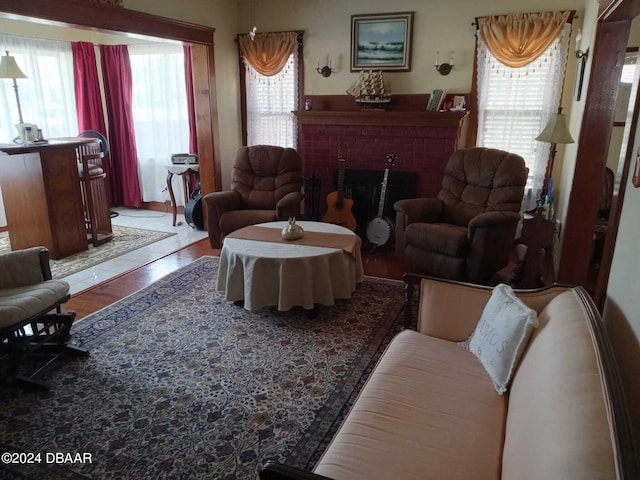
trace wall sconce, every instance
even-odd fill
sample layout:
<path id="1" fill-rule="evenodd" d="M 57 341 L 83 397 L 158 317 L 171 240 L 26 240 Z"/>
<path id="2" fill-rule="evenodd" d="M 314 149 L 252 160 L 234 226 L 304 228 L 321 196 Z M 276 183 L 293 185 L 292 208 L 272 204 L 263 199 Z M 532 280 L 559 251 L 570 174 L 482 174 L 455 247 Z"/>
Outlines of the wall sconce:
<path id="1" fill-rule="evenodd" d="M 331 61 L 332 60 L 328 59 L 328 65 L 321 67 L 319 61 L 316 62 L 316 71 L 324 77 L 328 77 L 333 73 L 335 73 L 335 70 L 333 70 L 331 65 Z"/>
<path id="2" fill-rule="evenodd" d="M 581 31 L 579 28 L 576 35 L 575 52 L 576 58 L 581 59 L 586 59 L 588 56 L 589 52 L 589 48 L 588 47 L 585 51 L 581 50 L 581 46 L 582 36 Z"/>
<path id="3" fill-rule="evenodd" d="M 442 75 L 448 75 L 454 67 L 454 55 L 453 51 L 450 52 L 450 56 L 449 63 L 444 63 L 440 64 L 439 59 L 439 51 L 437 51 L 436 54 L 435 69 Z"/>

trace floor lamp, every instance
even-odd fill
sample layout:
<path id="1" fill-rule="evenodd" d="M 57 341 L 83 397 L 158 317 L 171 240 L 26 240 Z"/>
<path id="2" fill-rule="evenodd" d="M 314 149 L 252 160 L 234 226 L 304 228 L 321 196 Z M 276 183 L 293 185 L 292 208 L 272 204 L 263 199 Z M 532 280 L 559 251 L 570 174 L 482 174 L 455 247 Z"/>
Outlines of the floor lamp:
<path id="1" fill-rule="evenodd" d="M 27 78 L 27 77 L 18 66 L 13 56 L 10 56 L 8 51 L 6 51 L 6 55 L 0 57 L 0 78 L 8 78 L 13 79 L 13 85 L 15 93 L 19 116 L 19 120 L 20 124 L 24 123 L 23 120 L 19 96 L 18 87 L 16 79 L 21 78 Z"/>
<path id="2" fill-rule="evenodd" d="M 560 106 L 557 113 L 552 115 L 544 129 L 535 139 L 536 141 L 546 142 L 551 144 L 549 159 L 545 175 L 545 183 L 551 177 L 556 153 L 557 153 L 556 146 L 558 144 L 566 144 L 575 143 L 569 131 L 566 121 L 566 116 L 560 112 L 562 112 L 562 108 Z"/>

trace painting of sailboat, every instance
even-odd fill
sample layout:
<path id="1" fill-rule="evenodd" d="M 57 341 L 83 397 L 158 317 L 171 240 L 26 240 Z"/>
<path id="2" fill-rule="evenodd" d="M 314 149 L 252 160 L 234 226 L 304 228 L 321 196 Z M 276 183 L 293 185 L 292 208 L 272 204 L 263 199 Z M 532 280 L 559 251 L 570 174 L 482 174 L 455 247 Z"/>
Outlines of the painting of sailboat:
<path id="1" fill-rule="evenodd" d="M 410 70 L 412 24 L 413 20 L 413 11 L 393 14 L 357 15 L 352 15 L 351 64 L 351 71 L 364 69 L 406 71 Z"/>

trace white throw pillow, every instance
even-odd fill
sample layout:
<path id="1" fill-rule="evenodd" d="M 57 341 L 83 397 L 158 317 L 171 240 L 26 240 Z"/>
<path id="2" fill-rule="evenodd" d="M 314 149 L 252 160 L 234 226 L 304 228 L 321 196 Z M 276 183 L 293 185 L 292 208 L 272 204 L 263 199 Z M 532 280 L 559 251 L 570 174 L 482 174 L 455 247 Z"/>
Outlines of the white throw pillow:
<path id="1" fill-rule="evenodd" d="M 536 312 L 525 305 L 521 300 L 517 298 L 511 287 L 505 284 L 500 284 L 494 288 L 491 296 L 484 309 L 480 319 L 473 333 L 462 345 L 475 355 L 480 361 L 491 378 L 498 393 L 502 394 L 506 391 L 512 375 L 525 349 L 533 329 L 539 325 Z"/>

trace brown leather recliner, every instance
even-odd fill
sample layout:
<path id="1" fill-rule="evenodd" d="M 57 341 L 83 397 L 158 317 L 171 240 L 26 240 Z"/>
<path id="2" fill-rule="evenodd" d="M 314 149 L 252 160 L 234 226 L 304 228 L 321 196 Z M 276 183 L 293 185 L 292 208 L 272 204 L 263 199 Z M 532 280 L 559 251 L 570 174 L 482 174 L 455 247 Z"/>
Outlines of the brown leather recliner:
<path id="1" fill-rule="evenodd" d="M 397 201 L 394 205 L 396 212 L 396 254 L 404 260 L 410 271 L 443 278 L 482 283 L 507 264 L 518 223 L 521 217 L 520 212 L 528 171 L 521 156 L 504 151 L 480 147 L 473 147 L 453 152 L 446 166 L 441 190 L 436 198 L 409 199 Z"/>
<path id="2" fill-rule="evenodd" d="M 211 248 L 221 248 L 224 237 L 235 230 L 254 224 L 285 219 L 300 215 L 300 208 L 303 197 L 302 188 L 302 170 L 301 159 L 295 149 L 264 145 L 256 145 L 248 147 L 241 147 L 237 152 L 231 174 L 230 190 L 210 193 L 203 197 L 206 207 L 206 218 Z"/>

